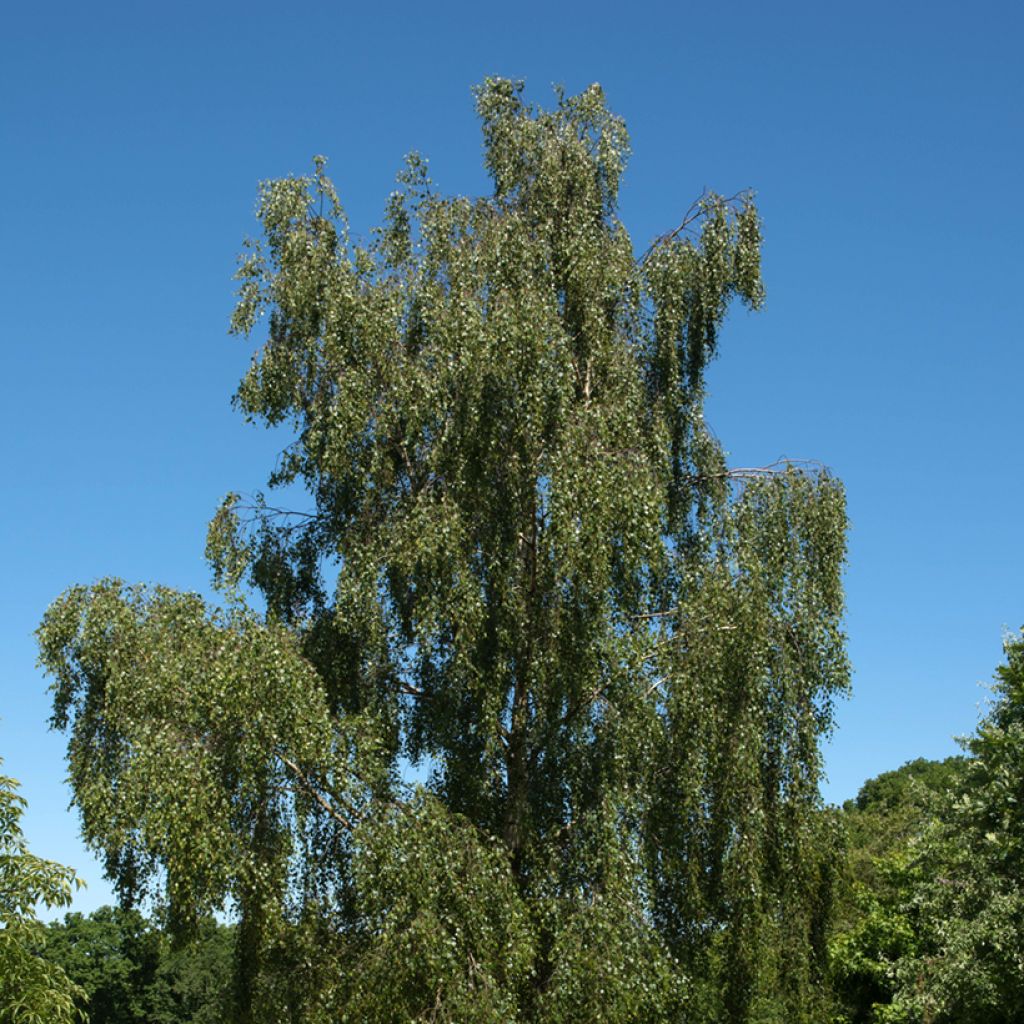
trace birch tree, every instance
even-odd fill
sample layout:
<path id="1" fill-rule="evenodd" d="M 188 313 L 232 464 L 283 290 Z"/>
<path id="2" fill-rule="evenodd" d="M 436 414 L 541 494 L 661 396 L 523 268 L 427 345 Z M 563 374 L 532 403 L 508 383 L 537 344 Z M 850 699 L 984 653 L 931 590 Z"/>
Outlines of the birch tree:
<path id="1" fill-rule="evenodd" d="M 261 235 L 244 253 L 233 330 L 260 345 L 234 399 L 242 415 L 290 436 L 263 495 L 227 497 L 210 526 L 208 553 L 224 602 L 112 580 L 70 590 L 51 607 L 40 630 L 42 663 L 54 680 L 54 724 L 68 732 L 72 780 L 85 831 L 127 899 L 154 893 L 178 927 L 223 904 L 238 913 L 238 1021 L 746 1021 L 775 1009 L 798 1021 L 815 1012 L 829 899 L 830 840 L 819 813 L 820 742 L 849 678 L 842 631 L 845 503 L 839 481 L 811 464 L 733 469 L 704 419 L 705 376 L 731 305 L 761 306 L 760 221 L 751 196 L 703 195 L 674 228 L 639 254 L 616 211 L 629 137 L 596 85 L 545 110 L 527 104 L 520 84 L 489 78 L 475 93 L 492 193 L 476 199 L 442 194 L 419 156 L 409 158 L 372 239 L 354 239 L 322 158 L 309 175 L 264 183 L 257 200 Z M 275 488 L 308 496 L 300 508 L 275 501 Z"/>

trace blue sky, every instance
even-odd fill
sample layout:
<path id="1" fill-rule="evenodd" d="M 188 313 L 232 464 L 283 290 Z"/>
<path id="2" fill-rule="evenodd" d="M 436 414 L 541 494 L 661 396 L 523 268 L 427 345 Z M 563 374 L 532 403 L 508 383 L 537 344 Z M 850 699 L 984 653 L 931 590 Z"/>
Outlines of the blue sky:
<path id="1" fill-rule="evenodd" d="M 765 223 L 766 309 L 732 316 L 711 376 L 708 418 L 737 465 L 760 465 L 786 454 L 826 462 L 847 485 L 851 520 L 847 623 L 855 684 L 827 753 L 829 800 L 850 798 L 864 779 L 917 756 L 940 757 L 956 751 L 952 736 L 971 732 L 1006 629 L 1024 624 L 1022 288 L 1024 221 L 1021 204 L 1024 15 L 1015 3 L 915 3 L 560 4 L 553 10 L 531 1 L 514 5 L 312 4 L 290 10 L 277 3 L 7 5 L 0 41 L 0 278 L 5 391 L 0 409 L 6 455 L 0 533 L 0 754 L 30 802 L 25 831 L 36 852 L 76 865 L 91 885 L 76 905 L 87 910 L 109 898 L 96 863 L 80 846 L 64 780 L 63 740 L 46 729 L 47 701 L 31 634 L 48 603 L 66 586 L 108 574 L 204 590 L 204 526 L 225 491 L 258 488 L 283 440 L 244 424 L 227 404 L 252 348 L 226 335 L 235 255 L 254 225 L 257 181 L 307 169 L 315 153 L 325 153 L 357 234 L 376 223 L 404 153 L 415 148 L 429 157 L 435 182 L 452 193 L 486 188 L 470 87 L 490 73 L 526 79 L 531 99 L 548 103 L 553 82 L 576 91 L 597 80 L 629 126 L 635 153 L 624 182 L 621 212 L 638 248 L 673 226 L 704 186 L 727 194 L 753 186 Z"/>

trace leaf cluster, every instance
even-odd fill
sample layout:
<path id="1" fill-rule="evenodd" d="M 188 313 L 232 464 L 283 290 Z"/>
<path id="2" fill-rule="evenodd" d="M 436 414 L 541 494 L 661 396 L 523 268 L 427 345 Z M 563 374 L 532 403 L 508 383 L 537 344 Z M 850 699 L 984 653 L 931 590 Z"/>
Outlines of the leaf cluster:
<path id="1" fill-rule="evenodd" d="M 81 1017 L 77 1002 L 83 993 L 62 969 L 39 955 L 44 941 L 44 928 L 35 915 L 39 903 L 48 908 L 67 906 L 71 901 L 74 887 L 81 884 L 71 868 L 37 857 L 28 850 L 20 824 L 26 801 L 17 793 L 17 780 L 0 775 L 0 1023 L 5 1024 L 72 1024 Z"/>
<path id="2" fill-rule="evenodd" d="M 842 902 L 832 946 L 832 969 L 845 1020 L 909 1022 L 1008 1022 L 1016 1019 L 1024 1002 L 1024 897 L 1020 885 L 1024 828 L 1019 805 L 1024 793 L 1024 639 L 1012 635 L 1005 644 L 1006 662 L 997 669 L 994 701 L 972 737 L 963 742 L 968 756 L 938 762 L 916 761 L 867 783 L 854 803 L 845 808 L 852 847 L 850 865 L 851 883 Z"/>
<path id="3" fill-rule="evenodd" d="M 166 931 L 134 910 L 104 907 L 86 916 L 75 912 L 47 926 L 43 954 L 81 988 L 86 1019 L 92 1024 L 220 1024 L 228 1010 L 232 968 L 232 930 L 209 919 L 200 922 L 189 942 L 174 943 Z"/>

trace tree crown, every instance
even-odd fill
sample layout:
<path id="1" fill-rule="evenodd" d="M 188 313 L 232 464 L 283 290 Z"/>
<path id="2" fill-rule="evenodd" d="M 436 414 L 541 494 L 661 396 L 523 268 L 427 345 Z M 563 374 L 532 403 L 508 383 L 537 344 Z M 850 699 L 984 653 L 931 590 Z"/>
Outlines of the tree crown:
<path id="1" fill-rule="evenodd" d="M 332 983 L 366 1018 L 415 1019 L 434 1001 L 445 1019 L 571 1020 L 580 999 L 601 997 L 594 1020 L 659 1019 L 678 1010 L 680 976 L 707 977 L 703 996 L 740 1019 L 756 1005 L 772 972 L 789 973 L 796 1012 L 806 1011 L 831 843 L 818 820 L 819 736 L 831 727 L 832 699 L 848 685 L 841 621 L 845 515 L 839 482 L 812 466 L 733 472 L 703 417 L 704 375 L 732 300 L 760 305 L 760 224 L 752 198 L 706 195 L 640 258 L 617 214 L 617 190 L 629 151 L 627 133 L 596 86 L 545 111 L 526 104 L 520 84 L 490 78 L 475 92 L 493 194 L 475 199 L 438 194 L 420 157 L 410 158 L 371 242 L 355 243 L 321 158 L 310 176 L 263 184 L 257 209 L 264 236 L 243 257 L 234 331 L 267 335 L 235 397 L 246 418 L 295 431 L 268 484 L 303 487 L 311 504 L 300 511 L 229 495 L 211 524 L 207 552 L 228 607 L 213 611 L 194 596 L 112 582 L 70 591 L 50 609 L 40 632 L 43 665 L 55 676 L 55 724 L 71 730 L 72 776 L 88 835 L 127 894 L 158 878 L 182 917 L 232 897 L 243 914 L 238 936 L 258 985 L 263 954 L 288 928 L 319 936 L 362 982 Z M 422 956 L 398 984 L 392 969 L 414 936 Z M 402 778 L 408 762 L 428 775 L 418 793 Z M 245 601 L 246 586 L 261 594 L 267 613 L 256 615 Z M 764 959 L 765 935 L 789 953 Z M 255 1013 L 251 990 L 239 1015 Z"/>

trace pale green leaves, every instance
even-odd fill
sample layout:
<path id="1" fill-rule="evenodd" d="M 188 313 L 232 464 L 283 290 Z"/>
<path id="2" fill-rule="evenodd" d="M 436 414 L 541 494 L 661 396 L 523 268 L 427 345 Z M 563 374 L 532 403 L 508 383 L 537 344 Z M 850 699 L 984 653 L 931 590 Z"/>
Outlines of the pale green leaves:
<path id="1" fill-rule="evenodd" d="M 354 880 L 359 894 L 357 927 L 369 940 L 351 970 L 351 994 L 345 1020 L 421 1020 L 490 1022 L 497 1024 L 516 1019 L 519 993 L 527 985 L 535 954 L 535 934 L 502 846 L 486 839 L 471 822 L 450 813 L 432 797 L 422 795 L 410 805 L 373 818 L 359 831 L 359 851 L 354 863 Z"/>
<path id="2" fill-rule="evenodd" d="M 237 509 L 240 499 L 237 494 L 228 494 L 208 526 L 206 549 L 206 558 L 212 569 L 214 587 L 228 594 L 236 592 L 250 564 L 252 556 L 251 549 L 242 537 L 240 520 Z"/>
<path id="3" fill-rule="evenodd" d="M 80 1006 L 84 994 L 58 966 L 47 961 L 39 955 L 44 939 L 44 929 L 34 915 L 39 903 L 48 908 L 67 906 L 71 901 L 74 887 L 83 885 L 72 869 L 37 857 L 28 851 L 20 826 L 25 801 L 18 795 L 16 780 L 0 775 L 0 1024 L 68 1024 L 86 1018 Z"/>
<path id="4" fill-rule="evenodd" d="M 219 908 L 265 870 L 282 870 L 293 850 L 292 829 L 307 817 L 333 813 L 337 822 L 348 823 L 366 797 L 366 783 L 349 773 L 349 758 L 360 724 L 331 721 L 320 681 L 295 649 L 295 639 L 282 629 L 258 623 L 243 607 L 225 615 L 209 610 L 197 596 L 157 588 L 152 591 L 109 581 L 69 591 L 48 613 L 39 631 L 42 663 L 55 675 L 55 723 L 70 726 L 70 769 L 87 839 L 107 855 L 108 867 L 127 899 L 143 894 L 157 866 L 167 871 L 167 897 L 191 917 Z M 259 864 L 252 840 L 258 826 L 279 837 L 270 844 L 273 864 Z M 372 736 L 361 746 L 368 779 L 379 777 Z"/>

